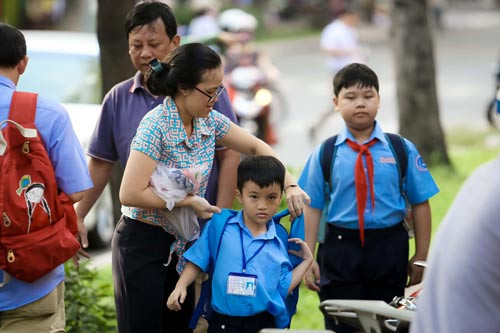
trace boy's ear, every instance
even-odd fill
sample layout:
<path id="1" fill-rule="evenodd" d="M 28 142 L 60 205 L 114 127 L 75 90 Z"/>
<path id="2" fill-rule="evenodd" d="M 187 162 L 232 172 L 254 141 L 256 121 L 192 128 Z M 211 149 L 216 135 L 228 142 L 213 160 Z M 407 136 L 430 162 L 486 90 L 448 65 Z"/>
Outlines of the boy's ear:
<path id="1" fill-rule="evenodd" d="M 242 204 L 242 195 L 240 191 L 238 190 L 240 189 L 235 189 L 235 195 L 239 203 Z"/>
<path id="2" fill-rule="evenodd" d="M 336 96 L 333 96 L 332 101 L 336 112 L 337 111 L 339 110 L 337 110 L 338 104 L 338 100 Z"/>

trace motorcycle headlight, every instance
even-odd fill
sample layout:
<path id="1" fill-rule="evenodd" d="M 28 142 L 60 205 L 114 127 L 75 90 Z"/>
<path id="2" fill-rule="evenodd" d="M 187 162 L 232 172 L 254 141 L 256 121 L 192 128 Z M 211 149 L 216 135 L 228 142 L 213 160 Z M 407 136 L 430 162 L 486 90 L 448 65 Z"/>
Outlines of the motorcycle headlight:
<path id="1" fill-rule="evenodd" d="M 261 106 L 264 107 L 270 104 L 272 100 L 272 96 L 271 92 L 268 89 L 262 88 L 256 92 L 255 97 L 256 102 Z"/>

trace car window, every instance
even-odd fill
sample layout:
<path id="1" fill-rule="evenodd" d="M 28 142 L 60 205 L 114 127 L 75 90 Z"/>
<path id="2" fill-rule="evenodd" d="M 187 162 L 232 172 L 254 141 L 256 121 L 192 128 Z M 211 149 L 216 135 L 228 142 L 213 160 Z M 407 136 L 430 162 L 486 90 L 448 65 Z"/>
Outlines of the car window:
<path id="1" fill-rule="evenodd" d="M 54 53 L 38 51 L 30 52 L 28 50 L 29 62 L 26 72 L 22 75 L 18 84 L 18 90 L 23 91 L 36 92 L 40 94 L 62 103 L 100 103 L 100 85 L 98 59 L 96 56 L 77 54 L 70 54 Z"/>

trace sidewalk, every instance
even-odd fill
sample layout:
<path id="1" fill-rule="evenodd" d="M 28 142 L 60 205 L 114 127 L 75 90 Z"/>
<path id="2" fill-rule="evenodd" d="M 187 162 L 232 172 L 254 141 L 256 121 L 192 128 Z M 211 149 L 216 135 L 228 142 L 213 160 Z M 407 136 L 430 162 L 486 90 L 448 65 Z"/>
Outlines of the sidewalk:
<path id="1" fill-rule="evenodd" d="M 452 7 L 448 7 L 443 14 L 443 19 L 444 31 L 449 30 L 466 30 L 490 28 L 498 28 L 500 33 L 500 9 L 492 8 L 488 8 L 486 1 L 483 0 L 483 5 L 478 4 L 470 5 L 472 4 Z M 364 24 L 359 27 L 360 40 L 367 42 L 377 42 L 388 41 L 390 22 L 390 13 L 388 16 L 381 19 L 382 22 L 378 25 L 372 25 Z"/>

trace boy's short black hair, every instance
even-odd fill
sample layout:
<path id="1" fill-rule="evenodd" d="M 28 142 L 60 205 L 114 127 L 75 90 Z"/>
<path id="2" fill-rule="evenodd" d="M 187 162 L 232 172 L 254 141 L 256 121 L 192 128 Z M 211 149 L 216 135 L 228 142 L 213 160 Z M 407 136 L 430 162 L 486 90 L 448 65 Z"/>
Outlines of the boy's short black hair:
<path id="1" fill-rule="evenodd" d="M 177 25 L 175 17 L 171 8 L 167 4 L 156 1 L 152 1 L 148 2 L 142 2 L 133 7 L 131 11 L 127 15 L 125 23 L 125 29 L 127 40 L 130 33 L 134 28 L 141 26 L 148 25 L 154 22 L 159 18 L 163 21 L 167 35 L 171 40 L 177 33 Z"/>
<path id="2" fill-rule="evenodd" d="M 6 23 L 0 22 L 0 67 L 5 68 L 12 68 L 16 66 L 26 55 L 26 44 L 24 36 L 20 30 Z"/>
<path id="3" fill-rule="evenodd" d="M 283 191 L 285 175 L 285 167 L 279 160 L 271 156 L 249 156 L 242 160 L 238 166 L 237 175 L 237 186 L 239 191 L 242 192 L 243 187 L 246 182 L 251 181 L 255 183 L 262 188 L 277 184 L 280 186 L 281 191 Z"/>
<path id="4" fill-rule="evenodd" d="M 347 88 L 357 84 L 360 88 L 369 87 L 374 87 L 378 93 L 379 91 L 379 85 L 378 78 L 375 72 L 367 66 L 363 64 L 357 63 L 352 63 L 342 68 L 335 76 L 333 80 L 334 95 L 337 96 L 342 88 Z"/>

